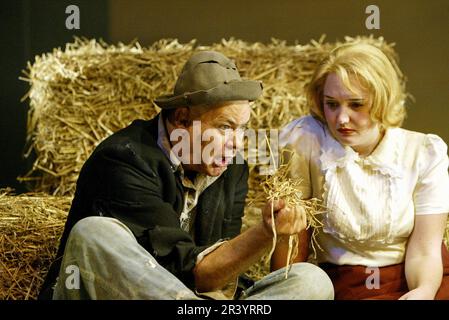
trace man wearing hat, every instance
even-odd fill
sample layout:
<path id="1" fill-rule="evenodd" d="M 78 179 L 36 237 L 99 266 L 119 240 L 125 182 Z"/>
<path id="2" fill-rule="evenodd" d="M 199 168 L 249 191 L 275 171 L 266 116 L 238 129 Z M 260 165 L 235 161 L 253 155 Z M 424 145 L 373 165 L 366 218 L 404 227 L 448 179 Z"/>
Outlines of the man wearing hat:
<path id="1" fill-rule="evenodd" d="M 247 191 L 248 168 L 238 152 L 242 145 L 241 134 L 250 117 L 249 101 L 257 99 L 262 93 L 261 82 L 241 79 L 234 63 L 222 54 L 211 51 L 202 51 L 193 55 L 186 63 L 176 83 L 173 95 L 158 98 L 154 101 L 163 111 L 150 121 L 136 120 L 129 126 L 115 133 L 100 144 L 83 166 L 58 252 L 41 291 L 40 298 L 69 299 L 200 299 L 206 297 L 217 299 L 235 298 L 248 299 L 329 299 L 333 298 L 333 286 L 324 271 L 308 263 L 293 264 L 287 280 L 281 268 L 254 284 L 245 286 L 240 280 L 240 290 L 236 295 L 239 276 L 260 259 L 272 243 L 271 209 L 273 204 L 277 235 L 280 240 L 305 229 L 304 211 L 286 207 L 282 201 L 267 204 L 263 211 L 262 222 L 240 234 L 241 223 Z M 207 142 L 203 138 L 207 132 Z"/>

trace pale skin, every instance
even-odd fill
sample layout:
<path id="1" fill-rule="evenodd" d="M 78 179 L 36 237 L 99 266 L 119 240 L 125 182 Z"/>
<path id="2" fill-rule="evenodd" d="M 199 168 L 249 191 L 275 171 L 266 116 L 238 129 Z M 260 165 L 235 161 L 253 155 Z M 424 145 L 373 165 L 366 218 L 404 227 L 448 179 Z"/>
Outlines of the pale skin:
<path id="1" fill-rule="evenodd" d="M 262 211 L 262 221 L 241 234 L 225 243 L 204 257 L 204 259 L 196 265 L 193 271 L 195 279 L 196 291 L 201 292 L 209 292 L 223 287 L 244 272 L 252 265 L 258 261 L 271 245 L 273 239 L 271 212 L 272 204 L 268 202 Z M 203 149 L 207 143 L 219 143 L 216 148 L 222 148 L 224 155 L 226 150 L 231 149 L 233 155 L 242 145 L 242 138 L 238 132 L 245 128 L 249 120 L 251 111 L 248 101 L 232 101 L 209 108 L 204 112 L 193 115 L 189 108 L 178 108 L 175 112 L 174 123 L 166 122 L 168 133 L 178 128 L 183 128 L 192 133 L 192 120 L 201 120 L 202 130 L 211 129 L 214 136 L 214 141 L 202 144 Z M 303 211 L 299 209 L 286 207 L 283 200 L 273 202 L 276 232 L 280 238 L 299 233 L 306 228 L 306 219 Z M 207 159 L 214 161 L 207 161 L 200 164 L 183 164 L 185 171 L 191 173 L 200 172 L 212 176 L 217 176 L 226 169 L 226 161 L 220 162 L 213 156 Z M 223 139 L 224 130 L 233 129 L 235 134 Z"/>
<path id="2" fill-rule="evenodd" d="M 373 122 L 370 116 L 371 105 L 369 92 L 362 87 L 355 79 L 351 79 L 352 91 L 345 87 L 343 83 L 336 74 L 330 74 L 326 80 L 323 93 L 324 97 L 323 110 L 329 130 L 340 143 L 351 147 L 362 156 L 367 156 L 373 152 L 383 137 L 383 133 L 378 124 Z M 405 272 L 408 286 L 410 291 L 399 299 L 434 299 L 441 283 L 443 271 L 442 265 L 441 248 L 447 217 L 447 213 L 427 215 L 416 215 L 414 228 L 407 245 L 405 263 Z M 345 128 L 353 129 L 346 131 Z"/>

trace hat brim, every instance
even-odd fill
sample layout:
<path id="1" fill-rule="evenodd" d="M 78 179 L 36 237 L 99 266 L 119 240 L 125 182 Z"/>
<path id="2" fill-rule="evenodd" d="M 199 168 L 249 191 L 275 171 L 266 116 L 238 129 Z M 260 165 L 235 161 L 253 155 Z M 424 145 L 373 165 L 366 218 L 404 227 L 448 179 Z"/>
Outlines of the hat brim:
<path id="1" fill-rule="evenodd" d="M 227 101 L 246 100 L 253 101 L 261 96 L 263 87 L 261 81 L 245 80 L 233 81 L 221 84 L 208 90 L 203 90 L 177 95 L 162 96 L 155 99 L 154 101 L 156 105 L 163 109 L 169 109 L 184 106 L 207 105 L 212 105 Z"/>

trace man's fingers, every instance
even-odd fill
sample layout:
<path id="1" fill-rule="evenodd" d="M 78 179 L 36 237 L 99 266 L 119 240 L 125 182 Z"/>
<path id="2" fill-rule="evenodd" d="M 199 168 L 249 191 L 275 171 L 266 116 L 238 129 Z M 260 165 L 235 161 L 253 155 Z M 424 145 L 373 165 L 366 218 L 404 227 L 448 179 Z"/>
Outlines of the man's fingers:
<path id="1" fill-rule="evenodd" d="M 275 214 L 276 227 L 279 232 L 288 234 L 292 234 L 297 233 L 303 230 L 307 225 L 307 220 L 305 210 L 301 210 L 302 208 L 285 207 L 277 212 Z"/>
<path id="2" fill-rule="evenodd" d="M 287 207 L 284 200 L 280 199 L 281 200 L 271 201 L 267 202 L 264 212 L 264 219 L 266 226 L 270 228 L 275 224 L 277 232 L 280 234 L 293 234 L 298 233 L 306 228 L 307 224 L 306 211 L 302 206 L 292 207 Z M 272 208 L 274 215 L 274 221 L 272 221 L 271 216 L 271 212 Z"/>
<path id="3" fill-rule="evenodd" d="M 285 201 L 281 199 L 279 200 L 273 200 L 268 202 L 268 205 L 270 208 L 273 207 L 273 211 L 276 212 L 284 208 L 285 206 Z"/>

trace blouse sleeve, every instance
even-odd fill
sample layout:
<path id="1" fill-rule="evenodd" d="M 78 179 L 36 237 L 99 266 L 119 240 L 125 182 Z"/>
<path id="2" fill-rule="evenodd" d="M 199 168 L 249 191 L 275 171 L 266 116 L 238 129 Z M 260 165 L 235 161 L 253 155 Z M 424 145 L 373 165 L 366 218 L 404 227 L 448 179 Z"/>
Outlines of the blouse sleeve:
<path id="1" fill-rule="evenodd" d="M 294 179 L 300 179 L 301 183 L 300 185 L 301 197 L 303 199 L 307 199 L 311 198 L 313 193 L 310 174 L 310 161 L 311 153 L 316 142 L 316 135 L 314 126 L 311 123 L 311 117 L 303 117 L 290 123 L 281 130 L 279 142 L 280 150 L 284 150 L 283 164 L 289 163 L 289 178 Z"/>
<path id="2" fill-rule="evenodd" d="M 428 134 L 425 139 L 418 160 L 419 175 L 417 184 L 415 188 L 414 195 L 415 212 L 417 215 L 449 213 L 449 178 L 448 169 L 449 161 L 447 153 L 447 146 L 441 138 L 432 134 Z"/>

